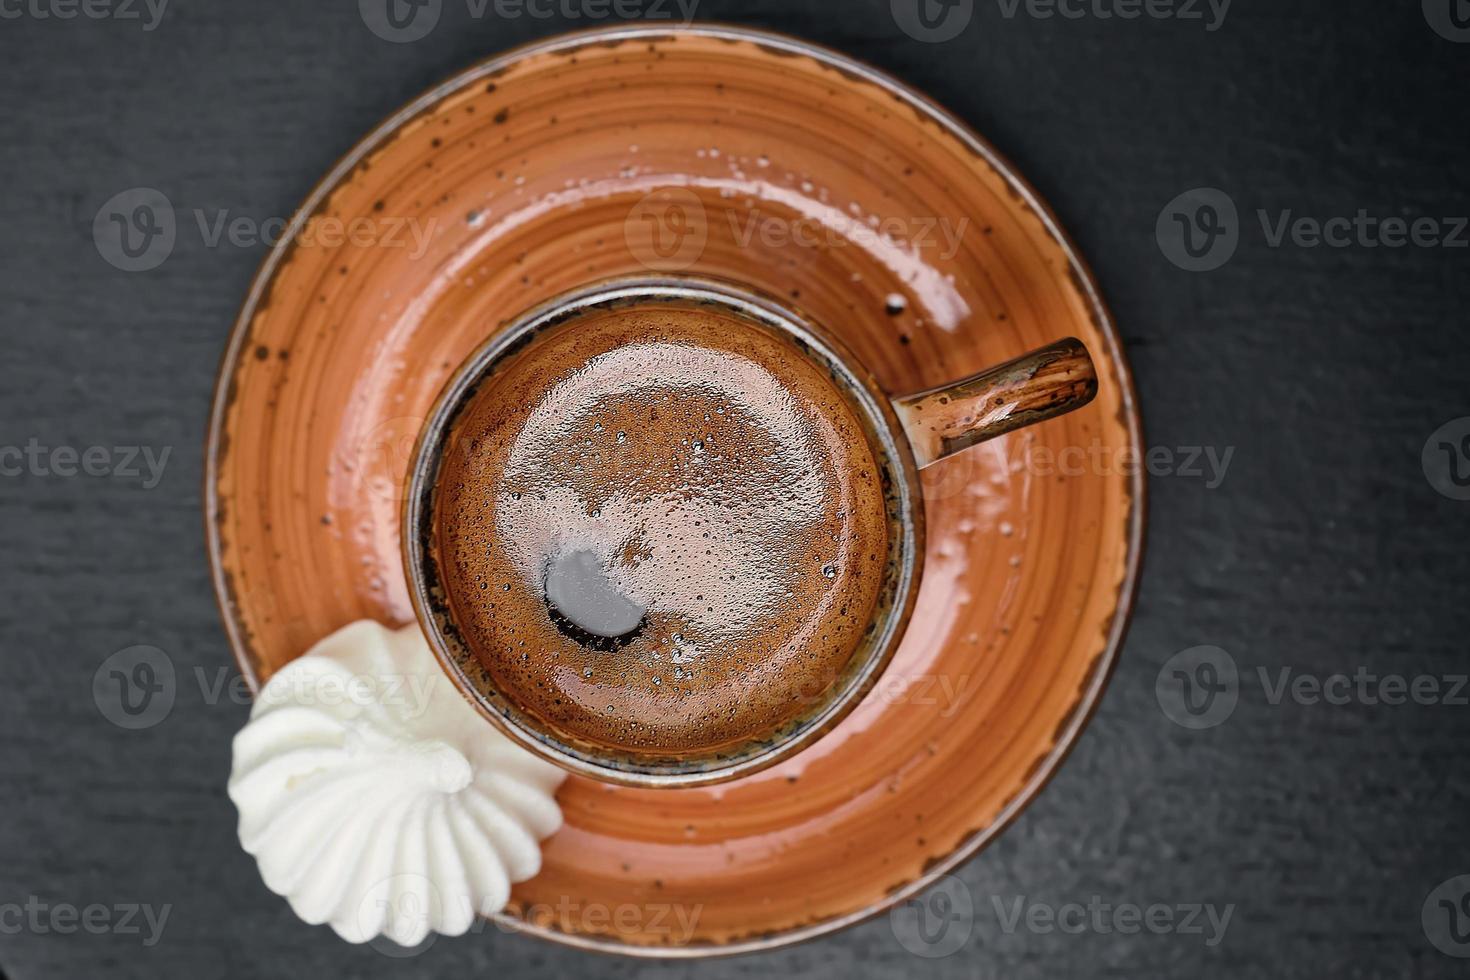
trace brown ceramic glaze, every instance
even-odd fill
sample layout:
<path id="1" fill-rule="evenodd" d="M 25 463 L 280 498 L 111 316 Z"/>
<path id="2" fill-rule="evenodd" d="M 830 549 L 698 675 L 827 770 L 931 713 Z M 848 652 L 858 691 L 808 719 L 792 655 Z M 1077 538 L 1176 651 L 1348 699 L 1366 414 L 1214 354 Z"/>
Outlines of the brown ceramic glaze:
<path id="1" fill-rule="evenodd" d="M 567 823 L 546 845 L 542 874 L 516 888 L 504 922 L 553 940 L 618 952 L 684 957 L 767 948 L 835 930 L 911 896 L 991 840 L 1051 776 L 1098 700 L 1119 646 L 1137 572 L 1142 520 L 1138 422 L 1125 361 L 1090 276 L 1048 211 L 987 146 L 940 110 L 875 71 L 797 41 L 713 26 L 672 34 L 634 26 L 540 43 L 474 68 L 425 95 L 354 149 L 311 196 L 294 227 L 317 215 L 366 220 L 375 231 L 346 242 L 307 237 L 273 251 L 252 288 L 224 359 L 211 428 L 206 489 L 210 546 L 226 626 L 247 676 L 256 684 L 336 628 L 363 617 L 397 625 L 414 620 L 400 561 L 399 510 L 414 442 L 443 384 L 467 355 L 517 313 L 589 280 L 660 270 L 716 276 L 787 298 L 834 331 L 889 392 L 925 391 L 1066 337 L 1078 337 L 1098 360 L 1097 400 L 1083 411 L 976 446 L 923 471 L 928 527 L 925 579 L 910 628 L 881 683 L 837 728 L 787 763 L 734 782 L 695 790 L 634 790 L 571 777 L 559 795 Z M 429 232 L 421 255 L 406 227 Z"/>

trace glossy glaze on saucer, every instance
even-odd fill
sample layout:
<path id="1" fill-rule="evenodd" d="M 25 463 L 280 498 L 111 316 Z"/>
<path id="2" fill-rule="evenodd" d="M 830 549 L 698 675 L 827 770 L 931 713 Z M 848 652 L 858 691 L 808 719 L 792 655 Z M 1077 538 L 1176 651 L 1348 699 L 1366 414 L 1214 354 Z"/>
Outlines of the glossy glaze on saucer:
<path id="1" fill-rule="evenodd" d="M 985 145 L 924 100 L 860 65 L 797 41 L 718 27 L 671 34 L 633 27 L 533 45 L 471 70 L 425 96 L 356 148 L 311 197 L 305 214 L 411 222 L 429 235 L 422 255 L 412 244 L 305 242 L 273 253 L 253 288 L 224 360 L 212 425 L 206 489 L 211 551 L 227 627 L 245 672 L 257 682 L 345 623 L 369 617 L 394 626 L 414 619 L 400 562 L 399 511 L 416 435 L 449 374 L 499 325 L 566 289 L 612 275 L 683 271 L 735 280 L 784 299 L 833 331 L 895 396 L 932 388 L 1071 335 L 1094 351 L 1100 375 L 1097 401 L 1076 414 L 971 449 L 924 471 L 929 536 L 923 586 L 909 631 L 881 685 L 838 728 L 786 764 L 720 787 L 639 791 L 570 778 L 559 795 L 567 825 L 547 843 L 541 875 L 516 888 L 506 920 L 552 940 L 621 952 L 683 957 L 767 948 L 834 930 L 908 897 L 990 840 L 1050 777 L 1101 695 L 1131 605 L 1142 523 L 1138 424 L 1125 362 L 1089 275 L 1045 208 Z"/>

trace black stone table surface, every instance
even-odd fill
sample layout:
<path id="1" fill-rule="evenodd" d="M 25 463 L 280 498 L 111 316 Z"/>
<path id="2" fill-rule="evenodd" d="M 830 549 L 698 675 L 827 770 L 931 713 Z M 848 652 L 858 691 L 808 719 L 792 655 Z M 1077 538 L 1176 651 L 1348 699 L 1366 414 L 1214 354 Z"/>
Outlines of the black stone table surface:
<path id="1" fill-rule="evenodd" d="M 1060 775 L 1000 841 L 957 873 L 969 905 L 947 934 L 929 904 L 776 954 L 676 965 L 601 958 L 490 929 L 399 959 L 299 923 L 240 850 L 225 786 L 232 736 L 247 716 L 212 595 L 201 533 L 202 438 L 213 376 L 235 312 L 265 246 L 212 240 L 187 219 L 166 262 L 144 273 L 119 269 L 96 243 L 94 217 L 119 192 L 155 187 L 182 213 L 264 221 L 288 214 L 341 153 L 397 106 L 459 69 L 520 42 L 615 19 L 684 16 L 675 0 L 431 0 L 440 18 L 421 40 L 400 44 L 375 34 L 385 0 L 0 0 L 0 704 L 0 975 L 15 980 L 75 978 L 700 977 L 719 978 L 1464 977 L 1470 969 L 1470 689 L 1470 317 L 1470 2 L 1444 0 L 684 0 L 697 18 L 777 29 L 842 49 L 926 91 L 995 142 L 1052 204 L 1095 268 L 1135 365 L 1152 459 L 1149 545 L 1138 609 L 1120 666 L 1098 714 Z M 113 723 L 94 697 L 93 678 L 108 656 L 139 644 L 164 650 L 178 675 L 168 718 L 136 731 Z M 1225 692 L 1201 716 L 1184 711 L 1178 670 Z"/>

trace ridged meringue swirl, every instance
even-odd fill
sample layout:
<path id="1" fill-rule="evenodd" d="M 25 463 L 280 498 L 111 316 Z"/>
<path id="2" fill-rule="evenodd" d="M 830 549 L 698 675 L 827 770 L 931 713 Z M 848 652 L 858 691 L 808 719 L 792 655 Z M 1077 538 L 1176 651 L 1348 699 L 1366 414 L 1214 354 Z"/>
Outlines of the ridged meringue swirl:
<path id="1" fill-rule="evenodd" d="M 508 741 L 468 704 L 439 667 L 417 624 L 395 631 L 366 620 L 340 629 L 274 675 L 258 696 L 249 721 L 234 739 L 229 795 L 240 812 L 239 835 L 244 850 L 256 857 L 266 886 L 286 898 L 297 915 L 309 924 L 329 924 L 344 940 L 360 944 L 381 935 L 404 946 L 418 945 L 432 932 L 462 936 L 477 916 L 504 909 L 513 883 L 529 879 L 540 871 L 540 842 L 559 828 L 563 818 L 554 796 L 566 773 Z"/>

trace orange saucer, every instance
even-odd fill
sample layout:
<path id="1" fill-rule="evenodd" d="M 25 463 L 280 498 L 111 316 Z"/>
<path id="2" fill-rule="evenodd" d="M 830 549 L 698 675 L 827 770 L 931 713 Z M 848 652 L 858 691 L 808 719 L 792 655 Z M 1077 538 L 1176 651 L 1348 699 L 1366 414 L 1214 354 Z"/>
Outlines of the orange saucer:
<path id="1" fill-rule="evenodd" d="M 539 42 L 468 70 L 408 105 L 352 151 L 310 195 L 286 240 L 264 261 L 236 325 L 218 379 L 207 454 L 207 536 L 226 627 L 246 678 L 257 684 L 336 628 L 363 617 L 398 626 L 414 619 L 400 557 L 399 512 L 415 439 L 441 387 L 469 352 L 513 316 L 576 285 L 615 275 L 673 270 L 731 279 L 781 297 L 837 333 L 890 393 L 908 393 L 953 380 L 1069 335 L 1086 341 L 1101 374 L 1097 402 L 1078 413 L 970 450 L 924 472 L 929 538 L 924 583 L 909 632 L 879 687 L 841 726 L 786 764 L 726 785 L 690 790 L 631 790 L 570 777 L 559 795 L 567 825 L 546 843 L 543 873 L 516 888 L 503 921 L 547 939 L 601 950 L 655 956 L 705 956 L 769 948 L 832 932 L 902 901 L 982 848 L 1050 778 L 1094 708 L 1116 658 L 1135 590 L 1143 517 L 1139 424 L 1127 364 L 1091 276 L 1045 206 L 985 143 L 927 100 L 871 69 L 803 42 L 743 29 L 625 27 Z"/>

